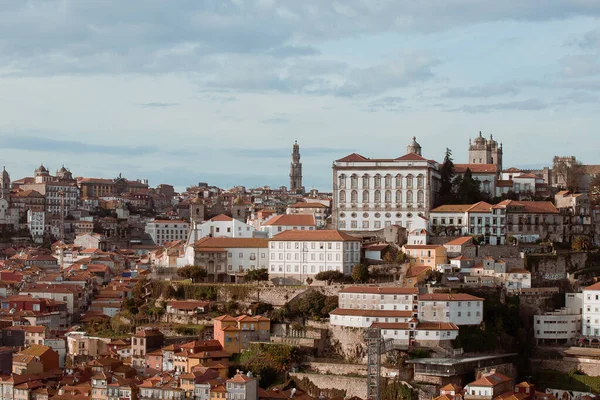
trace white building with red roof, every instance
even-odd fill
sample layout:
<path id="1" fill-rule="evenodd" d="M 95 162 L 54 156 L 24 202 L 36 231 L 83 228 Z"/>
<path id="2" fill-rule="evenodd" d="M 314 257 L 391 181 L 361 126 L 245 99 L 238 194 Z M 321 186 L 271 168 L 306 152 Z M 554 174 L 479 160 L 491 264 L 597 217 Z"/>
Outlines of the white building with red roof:
<path id="1" fill-rule="evenodd" d="M 153 220 L 146 223 L 145 231 L 152 239 L 154 243 L 160 246 L 164 245 L 166 242 L 170 242 L 178 240 L 187 240 L 189 231 L 189 222 L 184 220 Z"/>
<path id="2" fill-rule="evenodd" d="M 279 278 L 299 282 L 305 282 L 307 277 L 312 279 L 318 272 L 330 271 L 339 271 L 347 275 L 351 273 L 352 267 L 360 262 L 361 239 L 336 230 L 286 230 L 276 235 L 269 240 L 269 274 L 271 278 Z"/>
<path id="3" fill-rule="evenodd" d="M 391 225 L 399 225 L 409 230 L 427 228 L 426 219 L 435 201 L 435 194 L 439 190 L 440 178 L 438 162 L 422 157 L 421 147 L 414 138 L 407 148 L 407 154 L 397 158 L 381 159 L 372 159 L 354 153 L 333 162 L 333 192 L 332 223 L 335 228 L 348 231 L 376 231 Z"/>
<path id="4" fill-rule="evenodd" d="M 276 215 L 263 222 L 260 228 L 261 231 L 266 232 L 268 237 L 270 238 L 286 230 L 316 230 L 317 226 L 314 215 L 310 214 L 285 214 L 283 215 Z"/>
<path id="5" fill-rule="evenodd" d="M 582 321 L 582 335 L 589 336 L 600 337 L 600 281 L 583 289 L 583 298 Z"/>

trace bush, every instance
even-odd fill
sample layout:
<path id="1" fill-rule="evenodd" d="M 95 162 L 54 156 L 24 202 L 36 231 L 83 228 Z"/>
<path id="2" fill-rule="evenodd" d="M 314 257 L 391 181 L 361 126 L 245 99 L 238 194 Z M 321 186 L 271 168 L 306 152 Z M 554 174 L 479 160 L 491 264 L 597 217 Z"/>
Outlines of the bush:
<path id="1" fill-rule="evenodd" d="M 335 281 L 339 281 L 343 280 L 344 276 L 342 272 L 336 270 L 334 271 L 324 271 L 320 272 L 315 275 L 315 279 L 321 281 L 326 281 L 330 282 Z"/>

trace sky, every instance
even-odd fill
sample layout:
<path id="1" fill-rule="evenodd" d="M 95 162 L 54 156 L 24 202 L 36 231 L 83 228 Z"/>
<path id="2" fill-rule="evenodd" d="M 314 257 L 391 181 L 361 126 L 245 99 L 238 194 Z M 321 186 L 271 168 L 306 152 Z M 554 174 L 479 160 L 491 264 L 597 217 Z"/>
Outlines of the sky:
<path id="1" fill-rule="evenodd" d="M 236 186 L 287 185 L 292 145 L 296 139 L 301 147 L 305 187 L 331 191 L 333 161 L 353 152 L 378 159 L 405 155 L 407 145 L 415 135 L 425 157 L 442 161 L 446 147 L 452 150 L 455 163 L 467 163 L 468 140 L 481 132 L 504 144 L 504 167 L 538 168 L 550 164 L 554 155 L 574 155 L 586 164 L 597 164 L 600 147 L 600 0 L 338 0 L 205 0 L 0 0 L 0 162 L 15 179 L 30 175 L 41 162 L 53 172 L 64 164 L 75 176 L 148 179 L 152 187 L 165 182 L 182 189 L 202 181 L 225 188 Z"/>

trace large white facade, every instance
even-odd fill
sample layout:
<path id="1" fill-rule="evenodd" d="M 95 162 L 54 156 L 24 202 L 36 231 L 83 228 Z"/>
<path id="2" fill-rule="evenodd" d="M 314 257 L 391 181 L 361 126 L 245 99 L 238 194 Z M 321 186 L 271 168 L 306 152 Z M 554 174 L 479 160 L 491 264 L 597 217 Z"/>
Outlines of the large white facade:
<path id="1" fill-rule="evenodd" d="M 583 289 L 583 298 L 582 321 L 582 335 L 600 337 L 600 282 Z"/>
<path id="2" fill-rule="evenodd" d="M 269 275 L 273 278 L 293 279 L 302 282 L 309 278 L 313 278 L 317 273 L 327 271 L 339 271 L 345 274 L 350 274 L 353 266 L 360 262 L 360 251 L 361 243 L 360 239 L 351 236 L 335 230 L 317 230 L 311 231 L 290 230 L 280 233 L 269 240 Z"/>
<path id="3" fill-rule="evenodd" d="M 155 244 L 160 246 L 167 242 L 171 242 L 177 240 L 188 240 L 189 224 L 187 221 L 179 220 L 154 220 L 148 222 L 145 228 L 145 232 L 151 237 Z"/>
<path id="4" fill-rule="evenodd" d="M 435 196 L 438 190 L 440 177 L 438 163 L 420 156 L 420 146 L 413 141 L 413 145 L 409 145 L 409 153 L 396 159 L 370 159 L 355 153 L 333 162 L 333 198 L 332 223 L 335 228 L 348 231 L 375 231 L 391 225 L 399 225 L 409 230 L 426 228 L 426 220 L 422 217 L 427 217 L 435 201 Z"/>
<path id="5" fill-rule="evenodd" d="M 433 294 L 425 294 L 419 296 L 419 320 L 441 322 L 451 322 L 457 325 L 480 325 L 483 319 L 483 299 L 467 294 L 456 294 L 437 293 Z"/>

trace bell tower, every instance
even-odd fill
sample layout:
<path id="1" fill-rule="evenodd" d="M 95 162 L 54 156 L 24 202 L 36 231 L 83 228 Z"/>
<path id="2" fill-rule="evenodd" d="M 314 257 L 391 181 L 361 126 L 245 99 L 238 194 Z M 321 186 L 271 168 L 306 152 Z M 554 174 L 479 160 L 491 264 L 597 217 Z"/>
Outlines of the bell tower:
<path id="1" fill-rule="evenodd" d="M 293 146 L 292 159 L 290 166 L 290 184 L 289 188 L 290 192 L 297 193 L 299 192 L 304 193 L 304 188 L 302 184 L 302 164 L 300 161 L 300 155 L 299 146 L 296 140 Z"/>
<path id="2" fill-rule="evenodd" d="M 8 200 L 11 188 L 11 182 L 9 173 L 6 171 L 5 167 L 3 167 L 2 176 L 1 174 L 0 181 L 0 198 Z"/>

